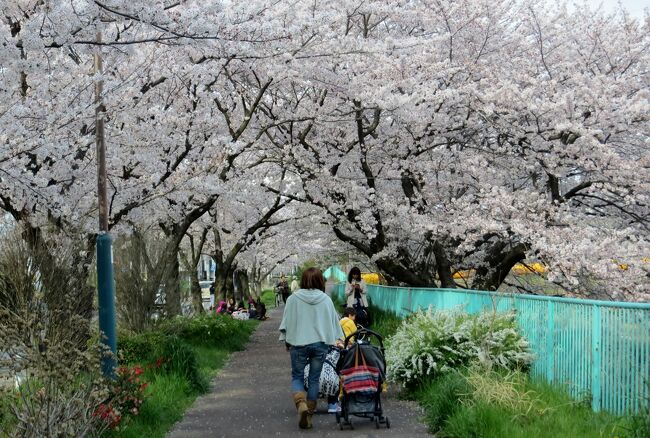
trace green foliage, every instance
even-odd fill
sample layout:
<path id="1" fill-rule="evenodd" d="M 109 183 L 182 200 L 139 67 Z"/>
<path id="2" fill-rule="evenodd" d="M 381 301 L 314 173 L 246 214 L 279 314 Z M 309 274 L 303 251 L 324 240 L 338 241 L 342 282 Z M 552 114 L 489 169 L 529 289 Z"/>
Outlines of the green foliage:
<path id="1" fill-rule="evenodd" d="M 428 380 L 414 390 L 411 396 L 418 401 L 425 411 L 426 418 L 425 419 L 430 430 L 434 432 L 442 429 L 447 419 L 453 415 L 457 410 L 461 408 L 460 400 L 462 396 L 470 392 L 469 385 L 460 371 L 454 371 L 443 375 L 436 379 Z"/>
<path id="2" fill-rule="evenodd" d="M 226 315 L 209 314 L 189 318 L 181 317 L 159 323 L 151 331 L 136 335 L 121 333 L 118 343 L 124 360 L 128 358 L 134 362 L 142 363 L 148 386 L 145 390 L 146 400 L 139 409 L 139 415 L 129 419 L 129 422 L 115 431 L 110 431 L 106 435 L 112 437 L 163 437 L 175 422 L 181 419 L 184 412 L 191 404 L 196 396 L 207 390 L 209 380 L 224 363 L 230 351 L 242 349 L 258 322 L 235 320 Z"/>
<path id="3" fill-rule="evenodd" d="M 194 351 L 188 344 L 178 337 L 171 337 L 164 345 L 161 354 L 164 359 L 162 369 L 168 373 L 175 373 L 182 376 L 188 381 L 190 388 L 200 393 L 208 389 L 208 383 L 204 377 L 200 374 L 198 362 Z"/>
<path id="4" fill-rule="evenodd" d="M 332 294 L 331 298 L 336 309 L 340 310 L 342 313 L 346 306 L 347 306 L 345 300 L 341 299 L 339 296 Z"/>
<path id="5" fill-rule="evenodd" d="M 302 277 L 303 272 L 312 267 L 319 267 L 320 263 L 315 259 L 309 259 L 296 268 L 296 271 L 294 275 L 298 280 L 299 282 Z"/>
<path id="6" fill-rule="evenodd" d="M 228 351 L 216 348 L 212 346 L 198 345 L 200 346 L 193 345 L 192 348 L 194 350 L 198 366 L 201 374 L 209 377 L 214 370 L 222 367 L 228 357 Z"/>
<path id="7" fill-rule="evenodd" d="M 456 370 L 424 382 L 410 390 L 408 394 L 419 402 L 425 410 L 425 419 L 431 432 L 440 437 L 550 437 L 637 437 L 629 433 L 629 420 L 604 413 L 594 413 L 585 402 L 572 400 L 568 393 L 560 387 L 533 381 L 525 374 L 520 372 L 488 371 L 481 367 L 474 367 L 469 369 Z"/>
<path id="8" fill-rule="evenodd" d="M 402 323 L 402 319 L 391 312 L 384 311 L 372 305 L 370 305 L 369 311 L 372 316 L 372 325 L 371 329 L 381 335 L 386 339 L 395 334 Z"/>
<path id="9" fill-rule="evenodd" d="M 252 332 L 256 326 L 256 321 L 243 321 L 234 319 L 228 315 L 211 313 L 192 317 L 178 317 L 161 322 L 155 329 L 166 336 L 175 336 L 194 344 L 211 344 L 229 350 L 234 351 L 241 350 L 247 341 L 248 337 Z"/>
<path id="10" fill-rule="evenodd" d="M 650 437 L 650 413 L 635 415 L 631 420 L 629 430 L 631 438 L 639 438 Z"/>
<path id="11" fill-rule="evenodd" d="M 5 432 L 12 429 L 15 423 L 15 419 L 11 412 L 11 406 L 17 402 L 17 394 L 13 391 L 7 390 L 5 391 L 0 391 L 0 437 L 4 434 L 9 434 Z"/>
<path id="12" fill-rule="evenodd" d="M 143 437 L 154 438 L 163 437 L 173 424 L 181 419 L 185 410 L 191 405 L 197 394 L 191 387 L 188 381 L 183 376 L 176 374 L 153 374 L 145 392 L 146 402 L 142 405 L 139 416 L 135 417 L 122 429 L 105 434 L 106 437 L 138 438 Z"/>
<path id="13" fill-rule="evenodd" d="M 267 289 L 262 292 L 261 297 L 262 302 L 264 303 L 268 310 L 275 307 L 275 292 L 271 289 Z"/>
<path id="14" fill-rule="evenodd" d="M 516 322 L 513 314 L 487 312 L 471 315 L 457 309 L 448 311 L 434 311 L 430 310 L 417 312 L 405 319 L 394 334 L 387 341 L 386 355 L 388 364 L 387 371 L 390 379 L 409 386 L 477 361 L 489 368 L 515 369 L 525 367 L 531 363 L 533 358 L 528 351 L 528 342 L 516 331 Z"/>
<path id="15" fill-rule="evenodd" d="M 641 400 L 643 406 L 638 414 L 634 415 L 631 419 L 629 427 L 629 434 L 631 438 L 637 438 L 650 437 L 650 396 L 647 396 Z M 650 380 L 646 384 L 650 391 Z"/>
<path id="16" fill-rule="evenodd" d="M 126 333 L 119 333 L 118 338 L 118 349 L 120 357 L 120 361 L 128 364 L 149 362 L 155 359 L 156 355 L 160 351 L 157 351 L 164 342 L 166 338 L 164 334 L 159 332 L 147 332 L 135 335 L 130 335 Z"/>

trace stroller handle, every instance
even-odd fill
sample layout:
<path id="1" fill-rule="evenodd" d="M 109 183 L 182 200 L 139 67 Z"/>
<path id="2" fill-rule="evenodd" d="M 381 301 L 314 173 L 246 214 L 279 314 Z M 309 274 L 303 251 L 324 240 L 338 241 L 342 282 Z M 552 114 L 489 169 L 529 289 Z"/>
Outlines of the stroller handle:
<path id="1" fill-rule="evenodd" d="M 376 337 L 380 343 L 380 347 L 383 351 L 384 348 L 383 343 L 383 337 L 378 333 L 366 328 L 361 327 L 357 331 L 352 333 L 345 338 L 344 343 L 344 348 L 348 348 L 347 347 L 351 338 L 357 336 L 357 340 L 359 335 L 370 335 Z"/>

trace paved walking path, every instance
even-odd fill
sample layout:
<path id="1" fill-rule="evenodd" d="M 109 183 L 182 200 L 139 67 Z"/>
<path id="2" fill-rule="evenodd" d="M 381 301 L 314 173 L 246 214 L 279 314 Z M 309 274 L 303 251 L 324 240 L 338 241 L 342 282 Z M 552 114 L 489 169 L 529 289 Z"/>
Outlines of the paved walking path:
<path id="1" fill-rule="evenodd" d="M 297 417 L 290 390 L 290 359 L 282 343 L 278 342 L 278 329 L 282 314 L 282 307 L 269 312 L 270 319 L 260 323 L 244 351 L 233 353 L 225 366 L 214 379 L 211 391 L 196 400 L 181 422 L 177 423 L 168 436 L 172 438 L 201 437 L 265 437 L 270 436 L 297 437 L 343 437 L 347 438 L 378 437 L 427 437 L 426 427 L 418 421 L 422 411 L 414 403 L 400 400 L 389 390 L 382 399 L 385 414 L 390 418 L 391 429 L 376 429 L 374 423 L 367 419 L 353 417 L 354 430 L 347 429 L 340 431 L 333 414 L 326 414 L 326 400 L 319 400 L 318 410 L 314 418 L 314 428 L 310 430 L 300 430 L 297 425 Z"/>

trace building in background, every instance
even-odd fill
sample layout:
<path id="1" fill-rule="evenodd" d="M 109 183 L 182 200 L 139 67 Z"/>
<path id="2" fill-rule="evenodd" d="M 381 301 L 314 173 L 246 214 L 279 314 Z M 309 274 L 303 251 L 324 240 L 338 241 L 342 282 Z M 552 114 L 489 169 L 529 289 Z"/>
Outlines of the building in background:
<path id="1" fill-rule="evenodd" d="M 214 261 L 210 255 L 202 254 L 197 267 L 197 275 L 200 281 L 214 281 L 215 279 L 217 265 Z"/>

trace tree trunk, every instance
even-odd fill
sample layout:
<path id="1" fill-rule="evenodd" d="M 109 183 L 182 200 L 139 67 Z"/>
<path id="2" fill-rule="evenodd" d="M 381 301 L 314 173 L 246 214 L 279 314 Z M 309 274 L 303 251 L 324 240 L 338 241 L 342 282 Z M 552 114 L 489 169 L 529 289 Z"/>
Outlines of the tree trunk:
<path id="1" fill-rule="evenodd" d="M 229 264 L 221 264 L 217 270 L 215 278 L 215 300 L 220 299 L 226 300 L 227 298 L 234 297 L 233 270 L 233 265 Z"/>
<path id="2" fill-rule="evenodd" d="M 201 259 L 203 249 L 209 229 L 204 227 L 197 246 L 195 243 L 193 235 L 188 233 L 187 235 L 190 245 L 190 257 L 188 257 L 186 252 L 181 250 L 179 252 L 182 262 L 185 268 L 189 273 L 190 279 L 190 297 L 192 305 L 192 312 L 195 314 L 200 314 L 204 312 L 202 293 L 197 273 L 197 267 Z"/>
<path id="3" fill-rule="evenodd" d="M 181 314 L 181 300 L 179 272 L 178 247 L 172 249 L 170 247 L 169 260 L 167 266 L 164 285 L 165 295 L 165 308 L 167 317 L 173 317 Z"/>
<path id="4" fill-rule="evenodd" d="M 395 284 L 404 283 L 410 286 L 417 287 L 436 287 L 435 281 L 433 277 L 427 273 L 417 272 L 412 269 L 407 268 L 402 264 L 400 260 L 393 257 L 389 258 L 384 257 L 376 260 L 377 267 L 385 274 L 390 284 L 397 285 Z"/>
<path id="5" fill-rule="evenodd" d="M 439 280 L 442 288 L 456 288 L 456 284 L 453 278 L 453 275 L 451 271 L 450 263 L 446 255 L 445 249 L 440 242 L 436 241 L 433 245 L 433 250 L 436 260 L 436 264 L 438 275 Z"/>
<path id="6" fill-rule="evenodd" d="M 246 300 L 251 297 L 251 293 L 249 285 L 249 280 L 247 271 L 239 268 L 238 272 L 238 276 L 240 288 L 240 291 L 242 299 Z"/>
<path id="7" fill-rule="evenodd" d="M 509 243 L 501 242 L 497 242 L 488 252 L 486 260 L 487 266 L 483 266 L 477 269 L 472 286 L 473 289 L 492 291 L 496 291 L 503 282 L 515 264 L 525 259 L 525 253 L 526 247 L 522 242 L 511 247 Z"/>
<path id="8" fill-rule="evenodd" d="M 199 281 L 197 275 L 190 275 L 191 280 L 190 283 L 190 293 L 192 304 L 193 312 L 196 314 L 200 314 L 204 313 L 202 293 Z"/>

